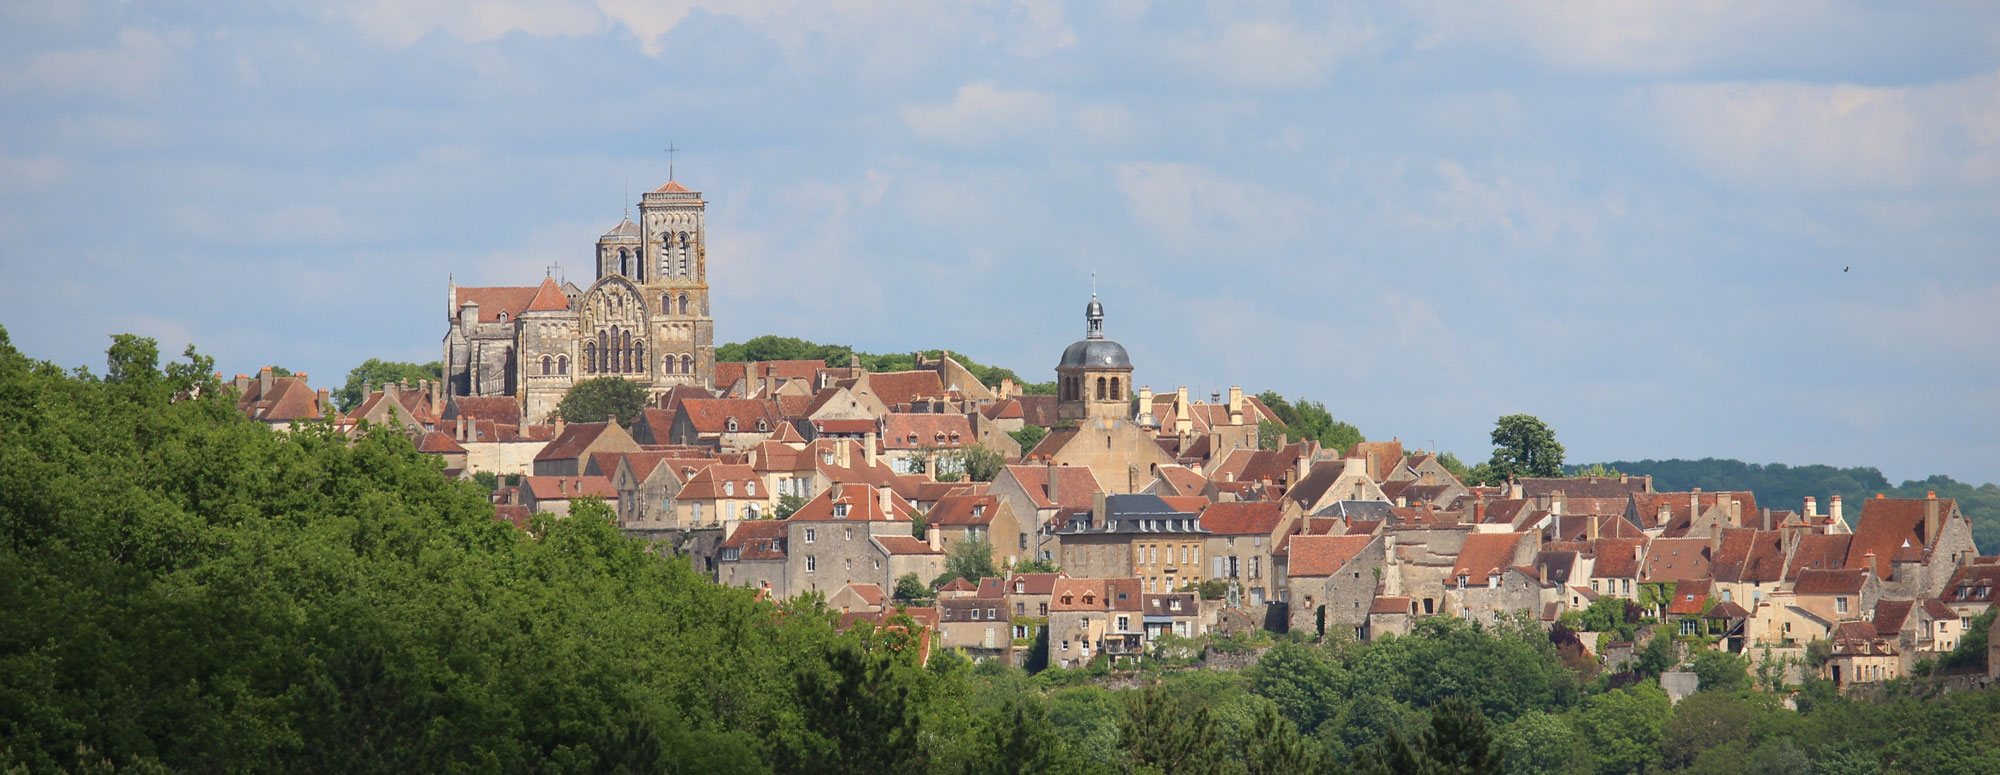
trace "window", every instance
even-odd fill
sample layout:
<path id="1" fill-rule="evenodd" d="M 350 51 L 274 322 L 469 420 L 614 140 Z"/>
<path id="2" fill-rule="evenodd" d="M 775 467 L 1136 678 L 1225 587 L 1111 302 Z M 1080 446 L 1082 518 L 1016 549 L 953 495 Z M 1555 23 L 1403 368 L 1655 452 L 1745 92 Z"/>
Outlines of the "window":
<path id="1" fill-rule="evenodd" d="M 853 528 L 849 527 L 844 529 L 844 538 L 849 541 L 853 540 L 854 535 Z"/>
<path id="2" fill-rule="evenodd" d="M 1129 629 L 1129 617 L 1125 615 L 1121 615 L 1116 618 L 1116 629 L 1120 631 L 1124 631 Z"/>
<path id="3" fill-rule="evenodd" d="M 843 502 L 833 504 L 832 510 L 834 518 L 847 518 L 849 511 L 849 504 Z"/>
<path id="4" fill-rule="evenodd" d="M 986 608 L 986 617 L 990 620 L 997 620 L 996 609 L 994 608 Z"/>
<path id="5" fill-rule="evenodd" d="M 683 354 L 680 359 L 681 372 L 685 374 L 693 374 L 694 370 L 693 361 L 691 356 Z"/>
<path id="6" fill-rule="evenodd" d="M 753 480 L 745 482 L 746 491 L 746 495 L 753 497 L 755 497 L 757 488 L 756 482 Z"/>
<path id="7" fill-rule="evenodd" d="M 734 481 L 724 481 L 724 495 L 732 498 L 735 494 Z"/>
<path id="8" fill-rule="evenodd" d="M 1681 636 L 1691 636 L 1696 634 L 1697 622 L 1691 618 L 1683 618 L 1680 622 L 1679 628 Z"/>
<path id="9" fill-rule="evenodd" d="M 816 530 L 813 528 L 805 528 L 803 537 L 805 543 L 813 543 L 816 539 Z"/>
<path id="10" fill-rule="evenodd" d="M 1848 613 L 1849 609 L 1849 599 L 1843 595 L 1836 598 L 1836 612 L 1843 614 Z"/>
<path id="11" fill-rule="evenodd" d="M 817 564 L 816 561 L 816 557 L 812 555 L 807 555 L 806 560 L 806 568 L 807 572 L 815 572 Z"/>
<path id="12" fill-rule="evenodd" d="M 1630 595 L 1632 591 L 1631 586 L 1632 582 L 1631 579 L 1622 579 L 1623 594 Z"/>
<path id="13" fill-rule="evenodd" d="M 586 373 L 595 373 L 598 371 L 597 360 L 597 350 L 594 342 L 586 342 L 585 346 L 586 364 Z"/>
<path id="14" fill-rule="evenodd" d="M 728 418 L 725 423 L 727 432 L 737 432 L 738 428 L 737 421 L 733 418 Z"/>
<path id="15" fill-rule="evenodd" d="M 1017 616 L 1025 616 L 1025 603 L 1016 601 L 1014 614 Z"/>
<path id="16" fill-rule="evenodd" d="M 669 355 L 663 359 L 663 368 L 664 372 L 670 374 L 675 373 L 675 360 L 673 356 Z"/>
<path id="17" fill-rule="evenodd" d="M 645 356 L 645 347 L 642 341 L 633 344 L 633 371 L 640 373 L 645 372 L 647 360 Z"/>
<path id="18" fill-rule="evenodd" d="M 1468 575 L 1462 573 L 1457 576 L 1456 585 L 1456 589 L 1463 590 L 1467 588 Z"/>
<path id="19" fill-rule="evenodd" d="M 1261 557 L 1254 556 L 1250 558 L 1250 570 L 1249 577 L 1254 579 L 1261 578 Z"/>
<path id="20" fill-rule="evenodd" d="M 1038 606 L 1038 615 L 1045 617 L 1048 615 L 1048 603 L 1040 603 Z"/>
<path id="21" fill-rule="evenodd" d="M 1123 397 L 1121 391 L 1121 382 L 1119 378 L 1113 377 L 1110 383 L 1110 398 L 1114 400 L 1121 400 Z"/>
<path id="22" fill-rule="evenodd" d="M 561 375 L 567 375 L 569 372 L 568 368 L 569 362 L 566 355 L 562 355 L 557 357 L 557 373 Z"/>
<path id="23" fill-rule="evenodd" d="M 678 296 L 678 314 L 687 316 L 689 307 L 689 298 L 687 294 L 683 293 Z"/>
<path id="24" fill-rule="evenodd" d="M 1488 584 L 1488 588 L 1499 588 L 1500 576 L 1498 573 L 1491 573 L 1487 580 Z"/>
<path id="25" fill-rule="evenodd" d="M 549 356 L 544 355 L 540 360 L 541 374 L 545 376 L 552 374 L 553 359 Z"/>
<path id="26" fill-rule="evenodd" d="M 1107 400 L 1107 382 L 1105 378 L 1099 377 L 1096 382 L 1095 396 L 1097 400 Z"/>

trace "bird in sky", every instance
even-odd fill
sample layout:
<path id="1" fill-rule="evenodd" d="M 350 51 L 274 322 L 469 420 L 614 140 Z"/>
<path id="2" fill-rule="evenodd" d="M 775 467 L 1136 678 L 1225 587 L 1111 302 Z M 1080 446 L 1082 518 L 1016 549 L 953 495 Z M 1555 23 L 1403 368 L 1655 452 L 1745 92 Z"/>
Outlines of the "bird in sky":
<path id="1" fill-rule="evenodd" d="M 1848 272 L 1851 268 L 1851 266 L 1850 266 L 1842 268 L 1844 273 Z"/>

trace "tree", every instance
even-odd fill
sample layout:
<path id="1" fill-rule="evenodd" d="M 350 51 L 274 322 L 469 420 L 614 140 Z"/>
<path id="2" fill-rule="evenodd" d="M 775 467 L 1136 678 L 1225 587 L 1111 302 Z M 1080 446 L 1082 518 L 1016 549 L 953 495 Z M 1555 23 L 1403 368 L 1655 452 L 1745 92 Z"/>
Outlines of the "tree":
<path id="1" fill-rule="evenodd" d="M 1438 455 L 1437 459 L 1440 465 L 1463 483 L 1470 483 L 1468 479 L 1471 473 L 1467 466 L 1453 453 L 1445 452 Z"/>
<path id="2" fill-rule="evenodd" d="M 1040 573 L 1059 573 L 1060 567 L 1051 560 L 1033 559 L 1023 559 L 1015 562 L 1009 570 L 1015 574 Z"/>
<path id="3" fill-rule="evenodd" d="M 772 518 L 782 520 L 788 518 L 806 503 L 806 498 L 793 494 L 780 495 Z"/>
<path id="4" fill-rule="evenodd" d="M 1505 754 L 1496 744 L 1486 719 L 1477 706 L 1459 697 L 1449 697 L 1432 709 L 1430 727 L 1421 734 L 1420 748 L 1427 759 L 1435 765 L 1434 771 L 1449 773 L 1502 773 Z"/>
<path id="5" fill-rule="evenodd" d="M 1698 677 L 1700 691 L 1735 692 L 1750 689 L 1749 661 L 1738 655 L 1714 649 L 1700 649 L 1690 661 L 1691 669 Z"/>
<path id="6" fill-rule="evenodd" d="M 1259 445 L 1267 449 L 1275 447 L 1278 435 L 1283 434 L 1293 441 L 1316 440 L 1324 447 L 1344 452 L 1365 439 L 1356 426 L 1335 419 L 1323 404 L 1302 398 L 1289 402 L 1274 391 L 1265 391 L 1256 397 L 1278 418 L 1275 428 L 1267 421 L 1259 426 Z"/>
<path id="7" fill-rule="evenodd" d="M 1246 764 L 1250 775 L 1286 775 L 1319 771 L 1322 767 L 1321 754 L 1298 731 L 1293 723 L 1282 716 L 1275 705 L 1267 702 L 1259 705 L 1246 754 Z"/>
<path id="8" fill-rule="evenodd" d="M 931 597 L 931 588 L 925 585 L 916 573 L 910 572 L 904 574 L 898 578 L 893 591 L 893 596 L 896 600 L 909 603 L 924 601 Z"/>
<path id="9" fill-rule="evenodd" d="M 1761 713 L 1775 706 L 1766 695 L 1708 690 L 1705 685 L 1702 690 L 1684 699 L 1673 708 L 1672 715 L 1662 729 L 1661 753 L 1666 765 L 1679 769 L 1691 766 L 1701 752 L 1734 742 L 1748 743 Z"/>
<path id="10" fill-rule="evenodd" d="M 965 478 L 970 481 L 981 482 L 991 482 L 1005 466 L 1006 460 L 1001 454 L 983 445 L 975 445 L 964 448 L 956 453 Z"/>
<path id="11" fill-rule="evenodd" d="M 639 383 L 618 377 L 601 377 L 580 382 L 573 386 L 558 405 L 557 412 L 565 421 L 576 423 L 589 423 L 613 421 L 630 428 L 650 402 L 646 388 Z"/>
<path id="12" fill-rule="evenodd" d="M 1619 470 L 1601 463 L 1594 463 L 1589 465 L 1576 468 L 1571 472 L 1570 476 L 1581 477 L 1611 478 L 1623 475 Z"/>
<path id="13" fill-rule="evenodd" d="M 1495 448 L 1488 464 L 1493 474 L 1503 480 L 1531 477 L 1561 477 L 1564 451 L 1552 429 L 1538 418 L 1524 413 L 1500 417 L 1491 435 L 1491 441 Z"/>
<path id="14" fill-rule="evenodd" d="M 1576 717 L 1576 726 L 1598 761 L 1600 773 L 1643 773 L 1658 762 L 1664 725 L 1670 714 L 1670 704 L 1664 692 L 1651 683 L 1642 683 L 1631 687 L 1615 690 L 1589 698 Z"/>
<path id="15" fill-rule="evenodd" d="M 1020 446 L 1024 456 L 1042 441 L 1048 433 L 1048 429 L 1037 425 L 1025 425 L 1020 429 L 1008 433 Z"/>
<path id="16" fill-rule="evenodd" d="M 1134 767 L 1165 773 L 1182 772 L 1213 772 L 1221 763 L 1220 749 L 1210 742 L 1215 735 L 1215 725 L 1208 708 L 1204 704 L 1189 709 L 1174 701 L 1157 684 L 1141 690 L 1127 692 L 1125 716 L 1119 728 L 1122 741 Z"/>
<path id="17" fill-rule="evenodd" d="M 386 361 L 374 358 L 370 358 L 348 372 L 344 385 L 332 394 L 336 404 L 342 413 L 351 410 L 366 399 L 367 390 L 392 383 L 415 383 L 423 379 L 442 380 L 442 363 L 437 361 L 421 364 L 405 362 Z"/>
<path id="18" fill-rule="evenodd" d="M 957 578 L 963 578 L 975 584 L 982 578 L 1000 576 L 999 571 L 994 563 L 991 544 L 985 538 L 969 538 L 953 544 L 946 552 L 945 572 L 934 581 L 933 586 L 941 586 Z"/>
<path id="19" fill-rule="evenodd" d="M 825 651 L 827 670 L 802 673 L 797 681 L 803 720 L 818 744 L 805 751 L 794 751 L 786 758 L 796 758 L 787 769 L 847 773 L 923 772 L 923 755 L 919 741 L 922 680 L 912 658 L 868 650 L 851 642 L 835 642 Z"/>
<path id="20" fill-rule="evenodd" d="M 1496 743 L 1505 754 L 1505 770 L 1512 775 L 1540 775 L 1544 773 L 1563 773 L 1577 775 L 1590 772 L 1592 768 L 1589 752 L 1566 716 L 1535 711 L 1524 715 L 1502 728 L 1496 735 Z"/>

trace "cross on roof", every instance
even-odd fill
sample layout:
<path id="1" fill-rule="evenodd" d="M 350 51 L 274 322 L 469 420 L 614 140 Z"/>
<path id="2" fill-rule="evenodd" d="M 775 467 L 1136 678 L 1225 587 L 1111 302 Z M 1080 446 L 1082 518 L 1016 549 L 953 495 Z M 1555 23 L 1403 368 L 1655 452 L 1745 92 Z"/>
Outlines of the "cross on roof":
<path id="1" fill-rule="evenodd" d="M 669 154 L 670 166 L 670 170 L 669 181 L 675 180 L 674 167 L 675 155 L 680 149 L 675 146 L 671 140 L 668 146 L 664 150 Z"/>

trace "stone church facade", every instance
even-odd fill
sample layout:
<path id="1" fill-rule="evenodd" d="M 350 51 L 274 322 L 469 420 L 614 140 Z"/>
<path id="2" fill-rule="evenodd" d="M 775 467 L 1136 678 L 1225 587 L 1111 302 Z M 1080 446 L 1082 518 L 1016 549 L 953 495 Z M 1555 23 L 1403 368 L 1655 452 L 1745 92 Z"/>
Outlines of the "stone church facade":
<path id="1" fill-rule="evenodd" d="M 615 377 L 642 383 L 655 394 L 681 384 L 713 388 L 714 362 L 713 324 L 706 273 L 705 202 L 699 194 L 672 180 L 641 197 L 639 222 L 626 218 L 597 240 L 593 257 L 594 279 L 588 289 L 546 278 L 539 287 L 449 287 L 449 327 L 442 346 L 446 388 L 451 396 L 513 397 L 527 423 L 545 422 L 571 386 L 588 378 Z"/>

